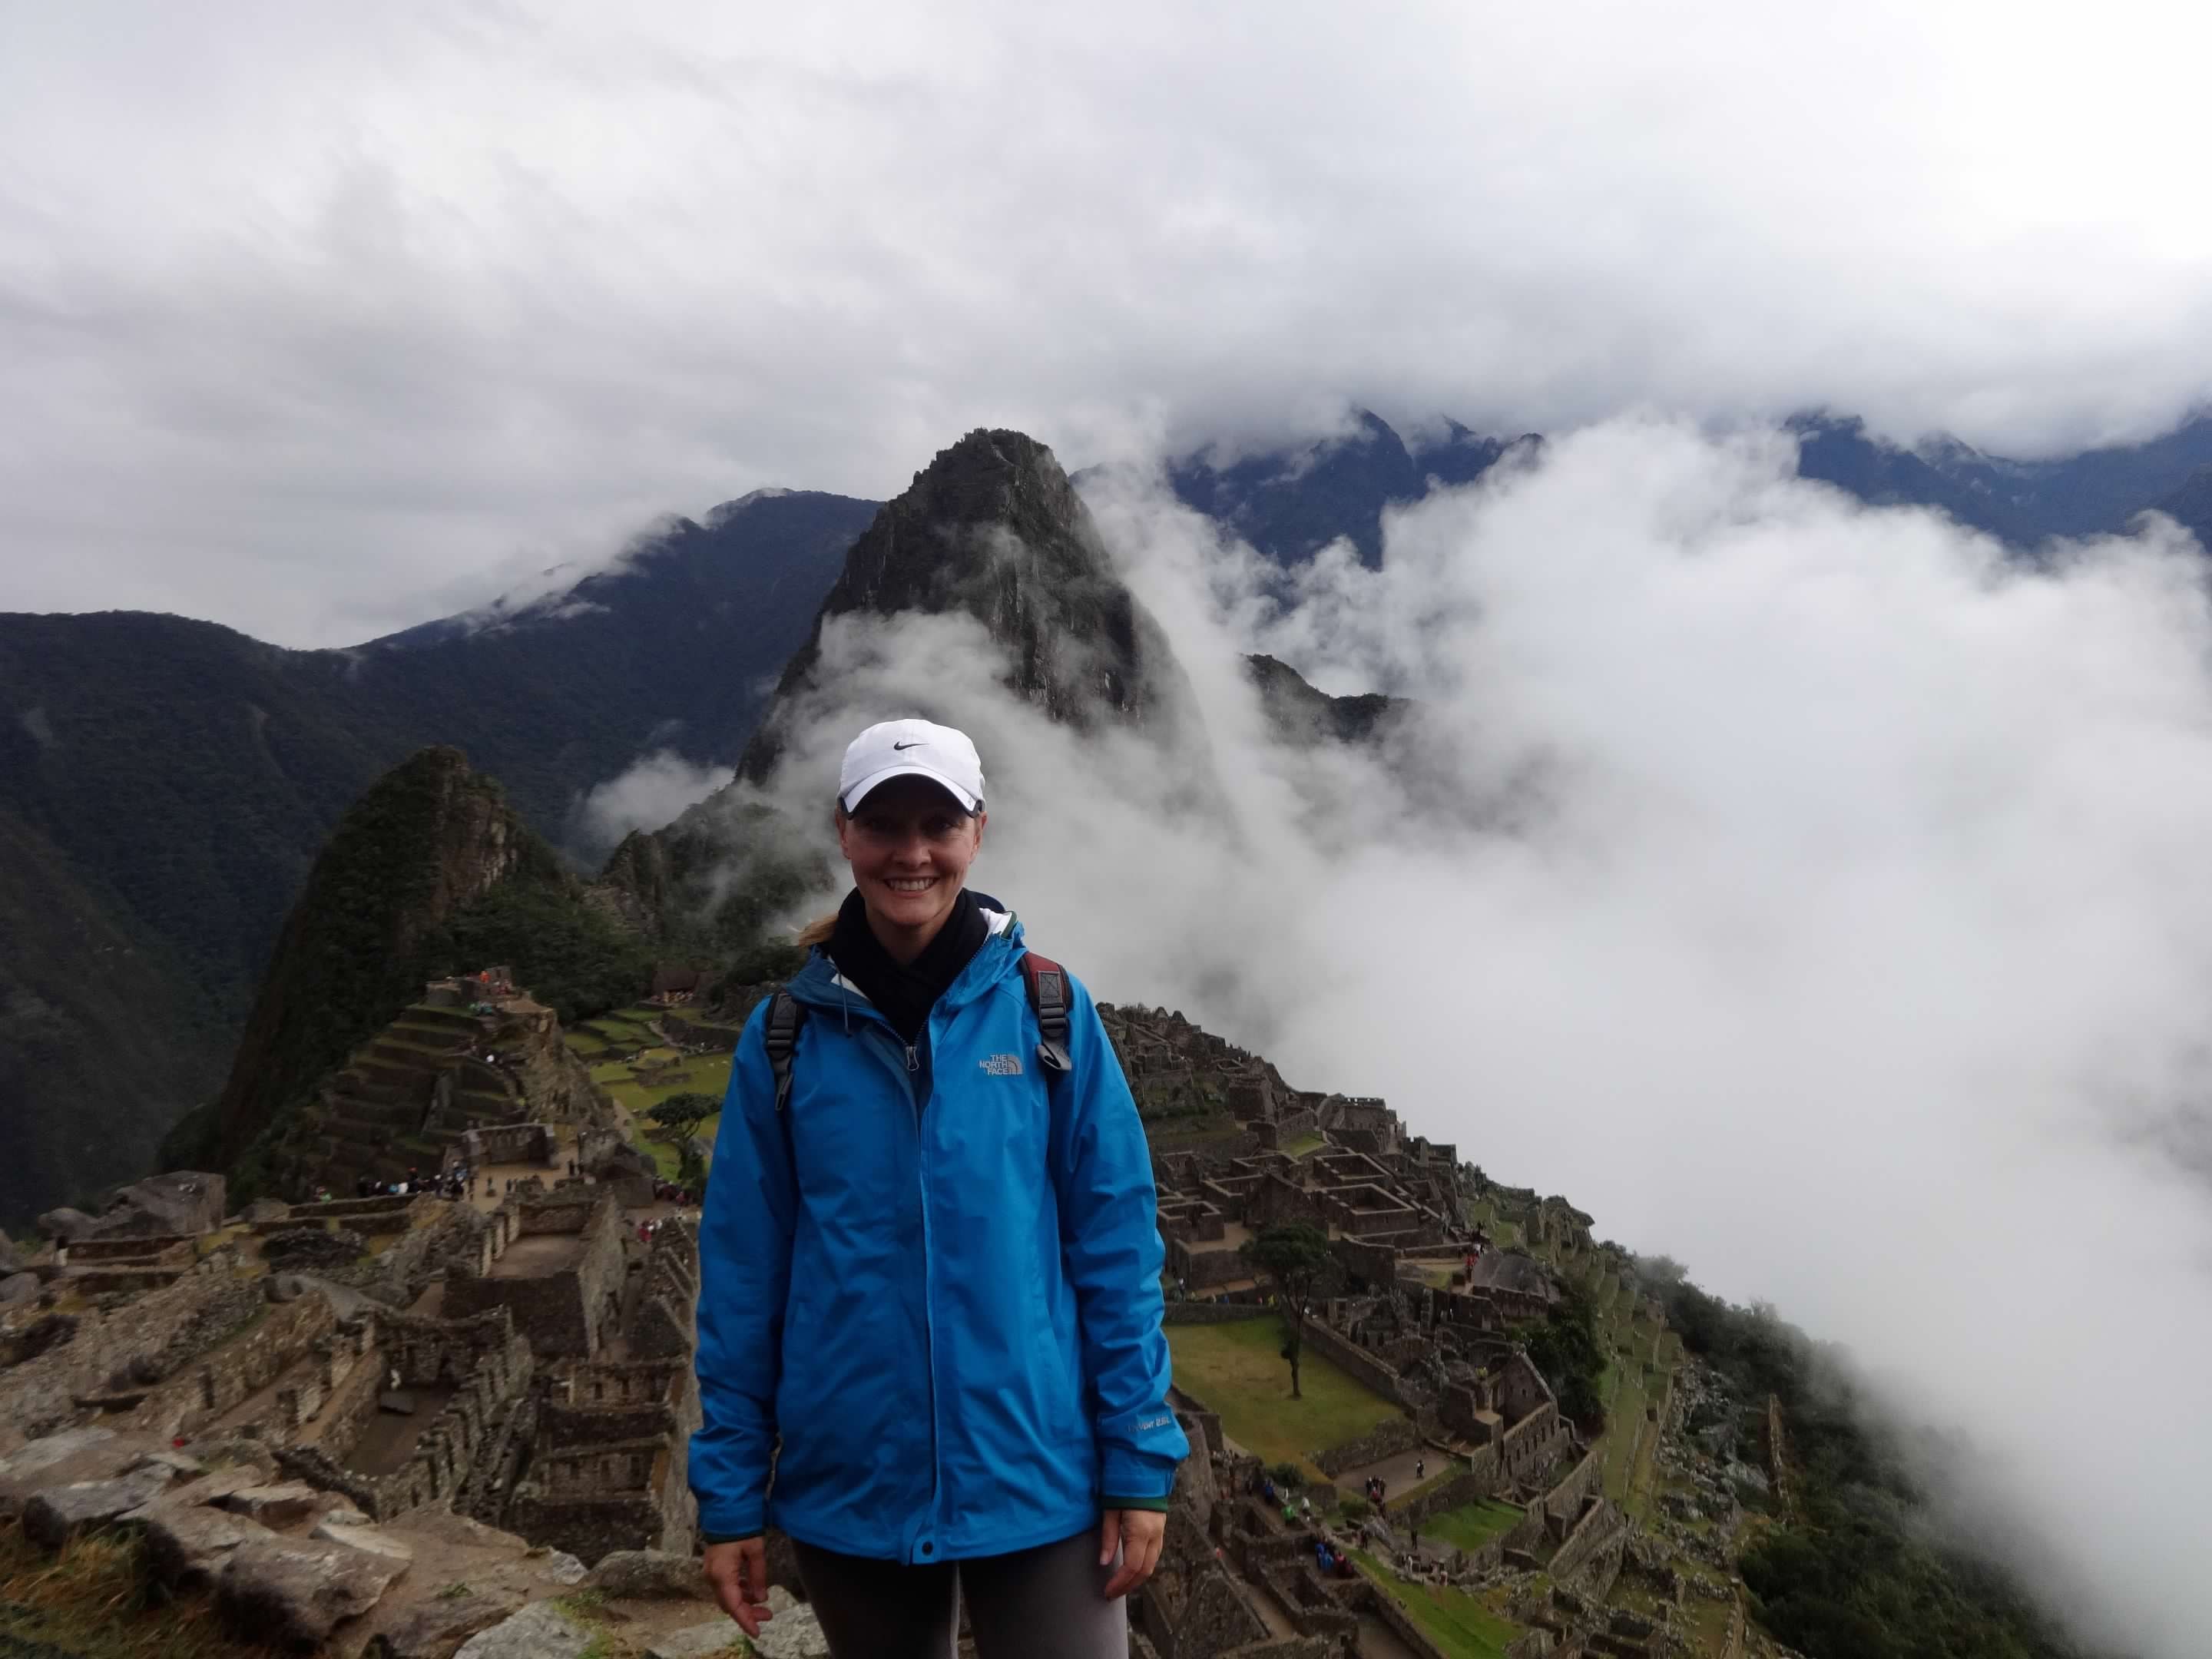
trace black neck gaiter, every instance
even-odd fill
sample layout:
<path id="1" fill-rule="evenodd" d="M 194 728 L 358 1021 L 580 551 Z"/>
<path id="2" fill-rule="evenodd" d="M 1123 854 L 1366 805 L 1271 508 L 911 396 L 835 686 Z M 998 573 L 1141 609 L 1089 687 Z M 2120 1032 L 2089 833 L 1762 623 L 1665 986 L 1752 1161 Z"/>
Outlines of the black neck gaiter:
<path id="1" fill-rule="evenodd" d="M 863 900 L 856 887 L 841 905 L 833 934 L 824 948 L 842 974 L 854 984 L 908 1044 L 915 1042 L 937 1000 L 951 985 L 988 936 L 988 926 L 975 896 L 963 888 L 939 932 L 912 963 L 901 965 L 889 955 L 869 926 Z"/>

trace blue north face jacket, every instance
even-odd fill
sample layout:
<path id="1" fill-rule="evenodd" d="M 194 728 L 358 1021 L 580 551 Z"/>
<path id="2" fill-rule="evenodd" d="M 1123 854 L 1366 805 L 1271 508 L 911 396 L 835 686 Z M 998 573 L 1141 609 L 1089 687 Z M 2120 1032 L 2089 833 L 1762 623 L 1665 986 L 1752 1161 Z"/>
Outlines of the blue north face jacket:
<path id="1" fill-rule="evenodd" d="M 1035 1058 L 1041 1033 L 1021 975 L 1022 931 L 1011 915 L 987 910 L 994 932 L 936 1005 L 911 1048 L 818 949 L 787 988 L 809 1008 L 796 1048 L 787 1109 L 780 1116 L 763 1035 L 767 1004 L 755 1010 L 737 1048 L 702 1225 L 697 1367 L 704 1425 L 691 1439 L 689 1471 L 704 1532 L 742 1537 L 771 1522 L 802 1541 L 848 1554 L 921 1565 L 1002 1553 L 1062 1540 L 1097 1522 L 1103 1498 L 1165 1498 L 1188 1444 L 1164 1400 L 1170 1376 L 1158 1280 L 1163 1258 L 1147 1148 L 1133 1101 L 1088 992 L 1069 978 L 1071 1073 L 1049 1079 Z"/>

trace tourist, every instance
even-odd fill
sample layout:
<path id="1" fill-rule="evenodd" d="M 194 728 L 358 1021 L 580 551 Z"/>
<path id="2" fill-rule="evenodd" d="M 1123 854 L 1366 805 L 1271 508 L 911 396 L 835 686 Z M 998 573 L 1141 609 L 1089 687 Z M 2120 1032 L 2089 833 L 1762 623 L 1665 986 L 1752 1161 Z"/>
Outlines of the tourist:
<path id="1" fill-rule="evenodd" d="M 1415 1471 L 1417 1482 L 1425 1479 L 1425 1459 L 1417 1455 Z"/>
<path id="2" fill-rule="evenodd" d="M 1158 1565 L 1176 1471 L 1189 1448 L 1170 1408 L 1155 1188 L 1139 1113 L 1089 992 L 1070 976 L 1036 966 L 1010 908 L 964 886 L 986 830 L 981 766 L 966 735 L 921 720 L 870 726 L 847 750 L 832 819 L 855 884 L 838 912 L 801 932 L 811 954 L 786 991 L 756 1007 L 735 1053 L 700 1243 L 698 1372 L 703 1422 L 688 1464 L 716 1598 L 749 1637 L 758 1633 L 768 1587 L 763 1529 L 773 1524 L 792 1537 L 799 1573 L 835 1659 L 949 1654 L 958 1611 L 966 1610 L 979 1659 L 1024 1659 L 1048 1629 L 1065 1659 L 1122 1659 L 1129 1647 L 1126 1597 Z M 767 1042 L 772 1013 L 804 1017 L 780 1066 Z"/>

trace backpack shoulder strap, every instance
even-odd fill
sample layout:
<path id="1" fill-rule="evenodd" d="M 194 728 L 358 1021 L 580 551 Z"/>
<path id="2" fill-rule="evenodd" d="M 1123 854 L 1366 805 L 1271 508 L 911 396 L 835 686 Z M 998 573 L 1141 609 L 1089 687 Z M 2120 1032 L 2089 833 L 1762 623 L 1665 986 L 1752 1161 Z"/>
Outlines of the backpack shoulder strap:
<path id="1" fill-rule="evenodd" d="M 1041 1039 L 1036 1054 L 1045 1072 L 1065 1074 L 1073 1068 L 1066 1045 L 1070 1027 L 1066 971 L 1058 963 L 1028 950 L 1020 962 L 1029 1000 L 1039 1024 Z"/>
<path id="2" fill-rule="evenodd" d="M 764 1027 L 764 1040 L 775 1084 L 775 1109 L 779 1115 L 785 1112 L 792 1085 L 793 1057 L 799 1032 L 805 1019 L 806 1007 L 784 988 L 779 988 L 772 995 Z"/>

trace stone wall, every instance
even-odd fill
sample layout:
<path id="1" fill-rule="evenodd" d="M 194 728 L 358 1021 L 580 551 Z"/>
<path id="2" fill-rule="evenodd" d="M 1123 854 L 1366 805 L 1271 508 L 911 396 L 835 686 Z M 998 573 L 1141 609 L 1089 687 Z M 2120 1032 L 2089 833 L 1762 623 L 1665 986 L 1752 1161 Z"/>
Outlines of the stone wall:
<path id="1" fill-rule="evenodd" d="M 511 1417 L 524 1406 L 535 1370 L 530 1349 L 505 1309 L 496 1309 L 467 1320 L 433 1320 L 379 1313 L 371 1366 L 398 1372 L 403 1386 L 453 1385 L 458 1390 L 422 1432 L 406 1463 L 388 1475 L 372 1479 L 347 1468 L 327 1446 L 309 1443 L 275 1448 L 278 1464 L 297 1477 L 346 1495 L 373 1517 L 386 1518 L 421 1506 L 460 1499 L 490 1455 L 507 1442 Z M 362 1370 L 370 1383 L 352 1382 L 349 1390 L 374 1384 L 374 1372 Z"/>
<path id="2" fill-rule="evenodd" d="M 1419 1521 L 1472 1502 L 1495 1497 L 1497 1490 L 1497 1467 L 1494 1455 L 1468 1459 L 1468 1465 L 1450 1479 L 1422 1492 L 1419 1497 L 1391 1503 L 1392 1519 Z"/>
<path id="3" fill-rule="evenodd" d="M 0 1455 L 13 1443 L 66 1426 L 80 1414 L 77 1397 L 104 1394 L 116 1388 L 161 1382 L 256 1316 L 264 1304 L 260 1286 L 235 1278 L 236 1253 L 224 1248 L 213 1252 L 173 1284 L 151 1291 L 120 1309 L 89 1311 L 75 1316 L 70 1337 L 0 1373 Z"/>
<path id="4" fill-rule="evenodd" d="M 1555 1402 L 1551 1389 L 1526 1353 L 1516 1351 L 1498 1370 L 1494 1395 L 1499 1409 L 1509 1422 L 1516 1423 Z"/>
<path id="5" fill-rule="evenodd" d="M 1215 1287 L 1254 1277 L 1252 1267 L 1237 1250 L 1226 1249 L 1196 1250 L 1179 1238 L 1164 1241 L 1169 1270 L 1194 1291 Z"/>
<path id="6" fill-rule="evenodd" d="M 1321 1194 L 1305 1190 L 1280 1174 L 1270 1171 L 1248 1193 L 1244 1206 L 1244 1221 L 1255 1233 L 1268 1226 L 1303 1222 L 1318 1228 L 1326 1228 L 1332 1218 Z"/>
<path id="7" fill-rule="evenodd" d="M 1502 1469 L 1507 1484 L 1517 1486 L 1539 1475 L 1571 1437 L 1569 1426 L 1559 1416 L 1555 1405 L 1547 1402 L 1536 1413 L 1506 1430 L 1499 1451 Z"/>
<path id="8" fill-rule="evenodd" d="M 693 1373 L 686 1358 L 566 1364 L 550 1376 L 546 1399 L 541 1403 L 528 1471 L 510 1503 L 503 1524 L 535 1541 L 592 1560 L 616 1548 L 655 1548 L 688 1555 L 692 1547 L 696 1512 L 686 1480 L 689 1436 L 701 1420 Z"/>
<path id="9" fill-rule="evenodd" d="M 1416 1449 L 1423 1442 L 1419 1425 L 1411 1417 L 1392 1418 L 1362 1437 L 1312 1454 L 1311 1462 L 1325 1474 L 1333 1476 L 1343 1471 Z"/>
<path id="10" fill-rule="evenodd" d="M 540 1448 L 532 1457 L 530 1472 L 507 1508 L 506 1525 L 534 1542 L 565 1551 L 593 1562 L 611 1550 L 651 1548 L 688 1556 L 694 1547 L 696 1510 L 685 1479 L 686 1430 L 670 1437 L 593 1443 L 550 1452 Z"/>
<path id="11" fill-rule="evenodd" d="M 327 1297 L 311 1293 L 283 1305 L 255 1309 L 252 1326 L 203 1363 L 190 1367 L 155 1390 L 131 1413 L 130 1428 L 166 1437 L 195 1435 L 269 1385 L 333 1333 L 337 1319 Z M 260 1286 L 248 1284 L 242 1287 L 260 1301 Z M 270 1419 L 277 1415 L 272 1401 Z"/>
<path id="12" fill-rule="evenodd" d="M 664 1221 L 654 1234 L 643 1268 L 635 1303 L 625 1333 L 631 1354 L 639 1358 L 690 1358 L 696 1342 L 695 1316 L 700 1279 L 696 1233 L 690 1223 L 678 1218 Z"/>
<path id="13" fill-rule="evenodd" d="M 383 1195 L 356 1199 L 340 1199 L 289 1206 L 284 1215 L 249 1224 L 254 1234 L 264 1237 L 289 1228 L 333 1220 L 349 1229 L 367 1234 L 404 1231 L 416 1224 L 416 1218 L 425 1216 L 445 1202 L 434 1195 L 412 1194 L 406 1196 Z"/>
<path id="14" fill-rule="evenodd" d="M 1386 1290 L 1395 1284 L 1399 1253 L 1395 1246 L 1353 1237 L 1340 1237 L 1331 1242 L 1330 1249 L 1341 1267 L 1354 1282 L 1376 1291 Z"/>
<path id="15" fill-rule="evenodd" d="M 111 1261 L 160 1262 L 189 1266 L 196 1258 L 197 1235 L 137 1236 L 84 1239 L 67 1246 L 70 1267 L 88 1266 Z"/>
<path id="16" fill-rule="evenodd" d="M 1319 1133 L 1321 1126 L 1316 1114 L 1309 1109 L 1285 1112 L 1272 1119 L 1252 1121 L 1251 1127 L 1256 1144 L 1263 1149 L 1281 1149 L 1304 1138 Z"/>
<path id="17" fill-rule="evenodd" d="M 1580 1580 L 1578 1587 L 1587 1595 L 1601 1599 L 1611 1589 L 1625 1551 L 1628 1529 L 1625 1516 L 1607 1499 L 1591 1500 L 1547 1566 L 1555 1583 L 1566 1585 Z"/>
<path id="18" fill-rule="evenodd" d="M 465 1164 L 479 1170 L 497 1164 L 528 1164 L 551 1166 L 558 1146 L 554 1129 L 545 1122 L 485 1126 L 467 1130 L 445 1152 L 446 1166 Z"/>
<path id="19" fill-rule="evenodd" d="M 672 1040 L 681 1044 L 702 1048 L 711 1052 L 731 1052 L 735 1049 L 740 1031 L 727 1026 L 698 1024 L 671 1012 L 661 1016 L 661 1026 Z"/>
<path id="20" fill-rule="evenodd" d="M 1224 1567 L 1218 1562 L 1202 1559 L 1179 1571 L 1155 1576 L 1139 1609 L 1143 1632 L 1164 1659 L 1205 1659 L 1266 1641 L 1269 1633 Z M 1170 1514 L 1170 1532 L 1176 1529 L 1176 1517 Z"/>
<path id="21" fill-rule="evenodd" d="M 1261 1317 L 1273 1317 L 1272 1310 L 1252 1304 L 1170 1300 L 1165 1304 L 1163 1318 L 1165 1324 L 1218 1324 L 1245 1322 Z"/>
<path id="22" fill-rule="evenodd" d="M 1599 1491 L 1603 1470 L 1603 1442 L 1594 1443 L 1566 1476 L 1545 1496 L 1540 1507 L 1562 1528 L 1579 1516 L 1585 1499 Z"/>
<path id="23" fill-rule="evenodd" d="M 620 1307 L 625 1268 L 621 1217 L 611 1200 L 592 1188 L 545 1198 L 519 1197 L 494 1213 L 493 1237 L 509 1230 L 508 1249 L 517 1238 L 566 1234 L 577 1235 L 581 1253 L 573 1263 L 532 1277 L 447 1277 L 444 1305 L 448 1316 L 465 1319 L 504 1306 L 540 1356 L 586 1358 L 597 1352 Z"/>
<path id="24" fill-rule="evenodd" d="M 1387 1398 L 1402 1405 L 1413 1404 L 1397 1371 L 1375 1355 L 1360 1347 L 1326 1325 L 1309 1322 L 1306 1329 L 1306 1342 L 1332 1362 Z"/>
<path id="25" fill-rule="evenodd" d="M 1267 1594 L 1271 1594 L 1301 1637 L 1321 1638 L 1328 1644 L 1325 1650 L 1334 1656 L 1350 1650 L 1358 1632 L 1358 1618 L 1333 1595 L 1320 1577 L 1303 1538 L 1295 1561 L 1265 1570 L 1257 1575 Z"/>
<path id="26" fill-rule="evenodd" d="M 371 1320 L 361 1322 L 357 1331 L 342 1330 L 331 1345 L 331 1362 L 319 1383 L 319 1401 L 311 1401 L 304 1392 L 296 1396 L 297 1405 L 284 1413 L 297 1425 L 295 1444 L 311 1444 L 342 1462 L 350 1455 L 363 1431 L 376 1416 L 388 1372 L 375 1343 L 375 1323 Z M 353 1364 L 344 1363 L 350 1353 Z"/>

